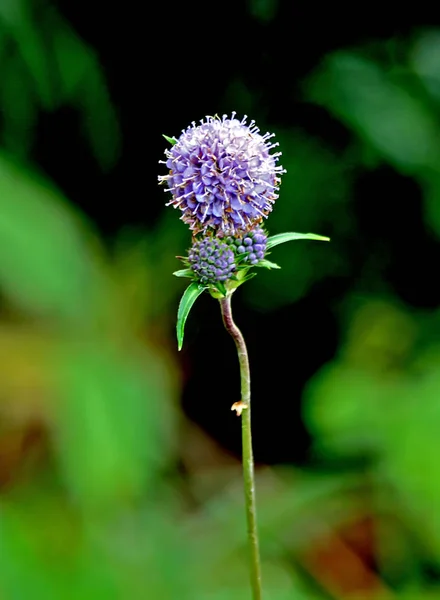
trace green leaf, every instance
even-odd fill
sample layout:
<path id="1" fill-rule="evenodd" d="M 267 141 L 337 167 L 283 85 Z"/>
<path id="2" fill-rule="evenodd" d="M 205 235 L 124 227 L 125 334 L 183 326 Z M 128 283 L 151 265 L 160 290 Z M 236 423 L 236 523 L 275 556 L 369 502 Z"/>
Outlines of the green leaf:
<path id="1" fill-rule="evenodd" d="M 58 461 L 65 485 L 85 510 L 110 505 L 117 506 L 126 499 L 136 497 L 149 487 L 167 459 L 169 444 L 163 440 L 172 440 L 173 419 L 168 401 L 172 387 L 168 384 L 171 372 L 163 359 L 151 351 L 142 352 L 147 365 L 140 366 L 129 356 L 107 345 L 102 338 L 96 343 L 62 345 L 56 350 L 54 388 L 59 400 L 54 415 L 55 430 L 54 441 Z M 77 436 L 81 441 L 81 448 L 73 443 Z M 161 446 L 162 439 L 165 447 Z"/>
<path id="2" fill-rule="evenodd" d="M 355 52 L 336 52 L 327 58 L 324 69 L 316 73 L 310 82 L 306 93 L 313 102 L 323 106 L 354 131 L 365 144 L 373 147 L 379 154 L 393 165 L 406 173 L 417 173 L 437 164 L 439 160 L 438 135 L 438 126 L 429 103 L 423 100 L 421 95 L 413 93 L 412 84 L 404 78 L 390 75 L 389 69 Z"/>
<path id="3" fill-rule="evenodd" d="M 278 265 L 277 264 L 265 259 L 263 259 L 255 266 L 260 267 L 261 267 L 269 269 L 279 269 L 282 268 Z"/>
<path id="4" fill-rule="evenodd" d="M 193 277 L 194 273 L 191 269 L 183 269 L 173 272 L 173 275 L 177 277 L 189 277 L 189 278 Z"/>
<path id="5" fill-rule="evenodd" d="M 177 143 L 177 139 L 174 137 L 170 137 L 164 134 L 162 134 L 163 136 L 170 144 L 175 145 Z"/>
<path id="6" fill-rule="evenodd" d="M 66 322 L 95 327 L 98 314 L 102 319 L 110 308 L 110 284 L 102 266 L 100 244 L 90 235 L 90 231 L 48 181 L 37 177 L 16 164 L 5 155 L 0 154 L 0 286 L 3 294 L 17 307 L 34 315 L 51 315 Z"/>
<path id="7" fill-rule="evenodd" d="M 286 232 L 272 236 L 267 239 L 267 250 L 273 247 L 286 242 L 291 241 L 302 239 L 306 239 L 322 241 L 330 241 L 329 237 L 322 236 L 315 234 L 309 233 L 305 234 L 292 232 Z"/>
<path id="8" fill-rule="evenodd" d="M 39 597 L 49 600 L 55 600 L 60 597 L 60 590 L 63 582 L 61 570 L 55 569 L 52 574 L 39 549 L 38 541 L 41 547 L 44 542 L 39 537 L 35 526 L 30 532 L 28 527 L 33 525 L 31 516 L 28 523 L 23 523 L 22 515 L 16 507 L 2 507 L 0 550 L 3 554 L 0 569 L 0 575 L 2 583 L 2 594 L 6 594 L 8 598 L 31 598 L 35 593 Z"/>
<path id="9" fill-rule="evenodd" d="M 37 106 L 32 81 L 27 72 L 26 66 L 17 54 L 12 54 L 1 59 L 2 72 L 7 83 L 0 88 L 0 103 L 3 115 L 2 134 L 3 146 L 20 156 L 26 156 L 34 139 L 34 127 L 37 117 Z"/>
<path id="10" fill-rule="evenodd" d="M 0 5 L 0 22 L 5 24 L 14 42 L 13 47 L 17 49 L 19 56 L 33 82 L 37 96 L 43 108 L 49 110 L 54 108 L 54 87 L 51 83 L 50 70 L 50 54 L 47 42 L 44 38 L 41 26 L 36 25 L 31 4 L 27 2 L 13 3 L 3 1 Z"/>
<path id="11" fill-rule="evenodd" d="M 176 327 L 178 344 L 178 350 L 180 351 L 183 344 L 184 328 L 187 317 L 195 301 L 207 287 L 202 286 L 197 282 L 193 282 L 185 291 L 179 304 Z"/>
<path id="12" fill-rule="evenodd" d="M 57 108 L 63 104 L 69 104 L 79 111 L 81 119 L 81 126 L 93 152 L 95 158 L 103 169 L 108 169 L 113 166 L 119 157 L 121 134 L 118 117 L 110 96 L 105 76 L 95 52 L 72 30 L 68 22 L 59 15 L 54 13 L 51 18 L 51 27 L 50 31 L 51 43 L 51 51 L 58 70 L 54 73 L 48 72 L 48 81 L 56 91 L 56 95 L 53 99 L 53 109 Z M 52 80 L 54 75 L 58 76 L 54 84 Z"/>
<path id="13" fill-rule="evenodd" d="M 223 282 L 217 282 L 216 286 L 219 292 L 224 296 L 226 296 L 227 292 L 227 290 Z"/>
<path id="14" fill-rule="evenodd" d="M 256 277 L 257 273 L 253 272 L 247 272 L 239 281 L 237 285 L 234 287 L 238 287 L 244 283 L 255 277 Z"/>

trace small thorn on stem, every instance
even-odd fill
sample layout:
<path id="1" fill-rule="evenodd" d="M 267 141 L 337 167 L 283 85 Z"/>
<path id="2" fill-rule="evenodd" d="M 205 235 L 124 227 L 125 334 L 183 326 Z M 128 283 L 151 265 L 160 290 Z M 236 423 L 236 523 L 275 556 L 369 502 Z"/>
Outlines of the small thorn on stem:
<path id="1" fill-rule="evenodd" d="M 237 416 L 241 416 L 243 410 L 248 408 L 248 405 L 241 400 L 237 402 L 236 402 L 232 405 L 231 410 L 235 410 L 237 415 Z"/>

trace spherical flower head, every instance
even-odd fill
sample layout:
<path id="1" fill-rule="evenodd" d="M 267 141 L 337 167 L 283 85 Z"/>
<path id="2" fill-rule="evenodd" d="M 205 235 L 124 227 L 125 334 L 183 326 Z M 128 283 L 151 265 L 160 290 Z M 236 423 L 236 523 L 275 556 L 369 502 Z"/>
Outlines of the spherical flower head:
<path id="1" fill-rule="evenodd" d="M 199 240 L 194 240 L 193 244 L 188 255 L 188 264 L 194 273 L 198 281 L 203 284 L 214 285 L 225 282 L 231 278 L 236 270 L 235 256 L 234 252 L 225 240 L 213 237 L 205 237 Z"/>
<path id="2" fill-rule="evenodd" d="M 168 175 L 159 177 L 160 182 L 168 185 L 167 190 L 173 194 L 169 204 L 183 212 L 181 218 L 195 234 L 212 230 L 232 234 L 240 230 L 249 230 L 268 216 L 278 195 L 281 174 L 286 171 L 277 164 L 281 152 L 271 154 L 271 150 L 279 144 L 269 142 L 274 134 L 261 135 L 254 122 L 246 123 L 246 115 L 240 122 L 233 113 L 231 117 L 208 117 L 197 125 L 193 122 L 170 149 L 166 151 Z"/>
<path id="3" fill-rule="evenodd" d="M 266 252 L 267 238 L 266 232 L 262 228 L 257 227 L 233 238 L 233 242 L 236 249 L 235 251 L 237 256 L 241 263 L 251 265 L 257 265 L 264 257 Z"/>

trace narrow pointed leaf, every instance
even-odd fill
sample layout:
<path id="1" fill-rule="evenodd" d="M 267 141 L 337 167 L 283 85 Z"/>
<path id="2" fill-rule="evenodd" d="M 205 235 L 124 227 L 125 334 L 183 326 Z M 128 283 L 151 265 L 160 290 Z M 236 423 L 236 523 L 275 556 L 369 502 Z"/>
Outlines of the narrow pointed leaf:
<path id="1" fill-rule="evenodd" d="M 196 282 L 192 282 L 184 293 L 179 304 L 176 329 L 177 334 L 178 348 L 179 352 L 181 350 L 183 343 L 184 331 L 185 323 L 191 308 L 198 297 L 206 288 Z"/>
<path id="2" fill-rule="evenodd" d="M 329 237 L 322 236 L 310 233 L 305 234 L 292 232 L 286 232 L 272 236 L 267 239 L 267 249 L 269 249 L 280 244 L 290 241 L 305 239 L 323 241 L 330 241 Z"/>
<path id="3" fill-rule="evenodd" d="M 259 261 L 259 263 L 255 266 L 260 267 L 261 267 L 269 269 L 280 269 L 281 267 L 277 264 L 265 259 L 263 259 Z"/>
<path id="4" fill-rule="evenodd" d="M 216 286 L 219 292 L 224 296 L 226 295 L 227 291 L 225 285 L 221 282 L 217 282 Z"/>
<path id="5" fill-rule="evenodd" d="M 163 136 L 170 144 L 175 145 L 177 143 L 177 139 L 173 137 L 170 137 L 164 134 L 162 134 Z"/>
<path id="6" fill-rule="evenodd" d="M 194 273 L 191 269 L 184 269 L 180 270 L 173 272 L 173 275 L 177 277 L 189 277 L 189 278 L 193 277 Z"/>
<path id="7" fill-rule="evenodd" d="M 240 285 L 248 281 L 256 276 L 258 274 L 255 272 L 250 272 L 241 280 L 239 285 Z"/>

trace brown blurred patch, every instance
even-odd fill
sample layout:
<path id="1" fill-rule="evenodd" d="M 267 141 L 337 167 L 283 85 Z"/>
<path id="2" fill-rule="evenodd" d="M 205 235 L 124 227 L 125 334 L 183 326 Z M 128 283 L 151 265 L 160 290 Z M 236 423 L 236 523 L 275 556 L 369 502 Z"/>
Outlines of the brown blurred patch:
<path id="1" fill-rule="evenodd" d="M 41 331 L 28 326 L 1 323 L 0 329 L 0 492 L 27 478 L 32 476 L 33 472 L 47 460 L 49 445 L 48 424 L 48 410 L 50 394 L 50 380 L 49 357 L 55 346 L 55 341 Z"/>
<path id="2" fill-rule="evenodd" d="M 355 599 L 375 599 L 386 600 L 394 598 L 394 594 L 387 587 L 376 572 L 374 523 L 374 519 L 368 516 L 340 528 L 330 533 L 314 543 L 313 547 L 303 553 L 300 560 L 313 577 L 331 594 L 336 598 L 342 600 Z"/>

